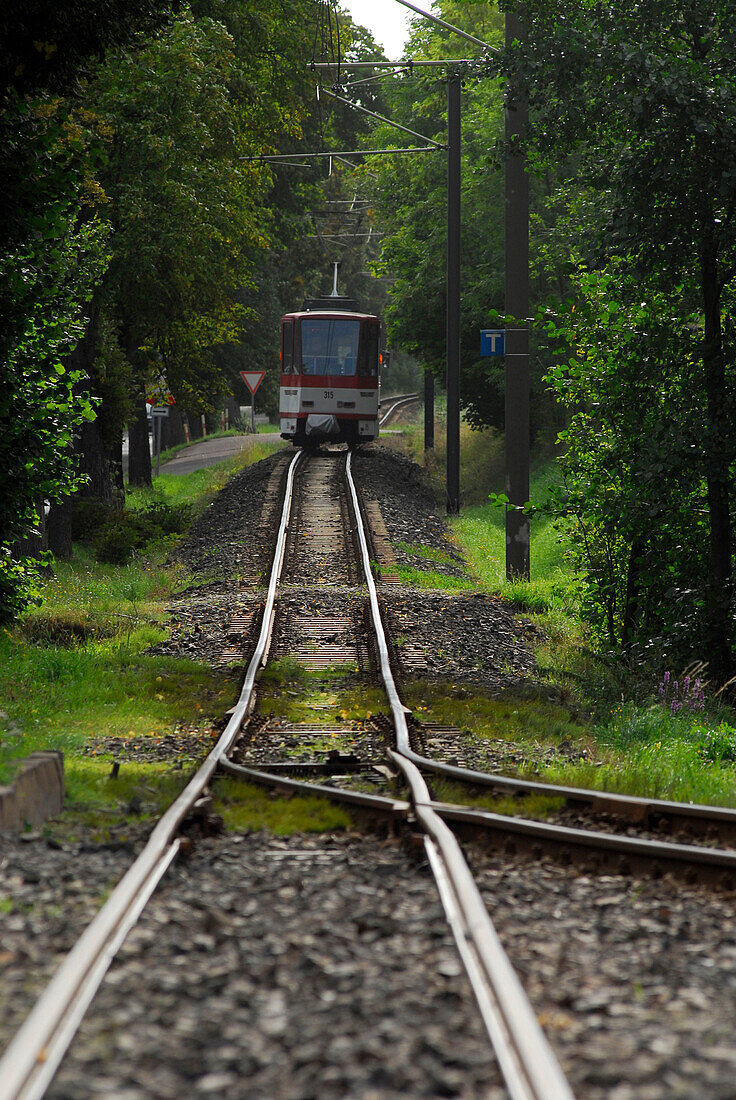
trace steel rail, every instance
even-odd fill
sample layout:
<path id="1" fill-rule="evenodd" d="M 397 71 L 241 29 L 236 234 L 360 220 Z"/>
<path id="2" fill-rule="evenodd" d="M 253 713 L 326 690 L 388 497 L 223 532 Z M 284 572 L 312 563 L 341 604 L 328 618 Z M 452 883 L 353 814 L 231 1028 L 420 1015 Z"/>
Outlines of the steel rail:
<path id="1" fill-rule="evenodd" d="M 439 891 L 462 958 L 473 957 L 466 969 L 512 1100 L 572 1100 L 572 1093 L 516 975 L 504 952 L 479 892 L 453 833 L 432 808 L 428 790 L 419 770 L 405 755 L 410 749 L 405 707 L 399 697 L 390 664 L 389 655 L 357 492 L 352 475 L 352 456 L 351 452 L 347 458 L 346 469 L 364 575 L 369 593 L 372 617 L 382 675 L 396 729 L 397 748 L 389 753 L 407 780 L 417 816 L 428 836 L 425 841 L 433 867 L 439 860 L 444 870 Z"/>
<path id="2" fill-rule="evenodd" d="M 383 415 L 379 418 L 379 427 L 385 423 L 396 413 L 406 406 L 416 403 L 420 400 L 420 395 L 416 393 L 409 395 L 404 395 L 386 400 L 392 402 Z"/>
<path id="3" fill-rule="evenodd" d="M 399 401 L 411 398 L 418 398 L 419 394 L 416 392 L 406 394 L 400 394 L 382 398 L 379 402 L 379 408 L 384 405 L 388 405 L 396 401 Z"/>
<path id="4" fill-rule="evenodd" d="M 431 800 L 429 804 L 444 820 L 459 822 L 534 839 L 550 841 L 571 847 L 576 847 L 642 857 L 648 860 L 697 866 L 701 868 L 714 868 L 736 873 L 736 850 L 693 845 L 561 825 L 510 815 L 504 815 L 481 809 Z"/>
<path id="5" fill-rule="evenodd" d="M 412 808 L 406 801 L 373 794 L 309 782 L 269 771 L 265 768 L 254 768 L 237 764 L 227 758 L 223 758 L 220 762 L 221 769 L 240 778 L 271 787 L 279 788 L 293 793 L 312 794 L 330 798 L 354 806 L 405 820 Z"/>
<path id="6" fill-rule="evenodd" d="M 220 761 L 232 745 L 253 705 L 253 689 L 257 672 L 270 647 L 276 590 L 284 555 L 294 473 L 302 454 L 299 450 L 290 463 L 271 577 L 258 642 L 246 672 L 243 688 L 226 727 L 217 743 L 186 787 L 157 823 L 146 845 L 60 966 L 0 1059 L 0 1080 L 3 1100 L 39 1100 L 57 1069 L 85 1011 L 99 986 L 115 954 L 178 850 L 179 840 L 174 834 L 211 779 Z"/>
<path id="7" fill-rule="evenodd" d="M 410 750 L 408 755 L 423 772 L 428 772 L 472 786 L 480 786 L 497 789 L 514 794 L 537 794 L 563 798 L 569 803 L 597 812 L 607 812 L 634 822 L 641 822 L 652 816 L 677 818 L 685 822 L 698 822 L 731 827 L 736 831 L 736 808 L 658 799 L 516 778 L 465 768 L 429 758 Z"/>

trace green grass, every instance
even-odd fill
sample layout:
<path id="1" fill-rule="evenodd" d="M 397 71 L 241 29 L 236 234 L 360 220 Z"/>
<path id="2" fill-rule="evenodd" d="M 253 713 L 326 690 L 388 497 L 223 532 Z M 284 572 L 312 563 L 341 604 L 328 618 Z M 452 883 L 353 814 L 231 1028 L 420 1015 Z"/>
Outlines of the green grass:
<path id="1" fill-rule="evenodd" d="M 615 707 L 605 720 L 592 724 L 590 731 L 597 749 L 597 759 L 591 763 L 556 763 L 542 769 L 542 777 L 551 781 L 649 797 L 730 805 L 736 804 L 736 728 L 714 715 L 671 715 L 665 707 L 655 703 L 644 705 L 628 702 Z"/>
<path id="2" fill-rule="evenodd" d="M 196 513 L 202 511 L 232 477 L 244 468 L 282 449 L 279 443 L 254 443 L 253 445 L 218 464 L 185 474 L 162 473 L 153 479 L 154 495 L 158 494 L 166 503 L 173 504 L 190 503 Z M 150 497 L 150 491 L 133 489 L 126 492 L 133 507 L 139 499 Z"/>
<path id="3" fill-rule="evenodd" d="M 505 572 L 505 514 L 503 509 L 488 503 L 466 509 L 452 522 L 454 532 L 473 573 L 485 590 L 501 593 L 522 610 L 543 611 L 555 606 L 565 606 L 575 599 L 574 579 L 562 545 L 550 519 L 538 516 L 532 519 L 530 529 L 531 582 L 507 583 Z M 534 472 L 530 480 L 530 501 L 538 505 L 546 499 L 549 489 L 558 482 L 559 474 L 554 461 L 547 461 Z"/>
<path id="4" fill-rule="evenodd" d="M 433 794 L 437 800 L 469 806 L 505 816 L 519 816 L 531 819 L 545 820 L 565 807 L 567 801 L 562 797 L 536 793 L 514 796 L 500 796 L 478 790 L 473 792 L 466 786 L 443 779 L 432 778 Z"/>
<path id="5" fill-rule="evenodd" d="M 343 831 L 352 827 L 352 820 L 348 811 L 327 799 L 314 796 L 285 796 L 237 779 L 228 777 L 217 782 L 215 808 L 223 817 L 227 829 L 239 831 L 254 831 L 267 830 L 272 833 L 283 836 L 295 833 L 310 833 L 330 831 Z"/>
<path id="6" fill-rule="evenodd" d="M 383 688 L 367 684 L 356 685 L 346 681 L 347 671 L 342 667 L 308 671 L 296 661 L 282 659 L 268 666 L 259 675 L 257 708 L 260 713 L 271 714 L 295 723 L 320 723 L 331 725 L 343 721 L 366 721 L 374 715 L 387 709 L 387 700 Z M 335 745 L 325 743 L 324 748 L 335 748 Z"/>
<path id="7" fill-rule="evenodd" d="M 132 618 L 138 622 L 141 616 L 151 615 L 170 594 L 177 582 L 179 571 L 176 567 L 162 565 L 158 553 L 147 554 L 122 567 L 98 563 L 89 549 L 76 543 L 72 560 L 68 562 L 58 561 L 54 563 L 53 574 L 44 586 L 40 608 L 30 612 L 24 622 L 64 613 L 107 619 L 118 615 L 121 620 Z"/>
<path id="8" fill-rule="evenodd" d="M 736 805 L 736 737 L 734 712 L 713 703 L 698 717 L 673 716 L 654 701 L 656 684 L 644 682 L 640 670 L 628 670 L 612 656 L 592 650 L 580 612 L 580 587 L 550 519 L 536 515 L 531 521 L 531 582 L 509 584 L 505 578 L 505 519 L 503 510 L 485 503 L 464 509 L 452 523 L 453 533 L 467 561 L 475 587 L 500 596 L 532 619 L 542 632 L 535 646 L 540 681 L 550 684 L 553 699 L 486 699 L 478 695 L 457 702 L 451 691 L 429 692 L 424 700 L 415 694 L 418 716 L 468 728 L 475 737 L 505 739 L 519 746 L 527 758 L 526 773 L 549 781 L 655 797 Z M 554 459 L 540 462 L 531 476 L 531 502 L 541 503 L 559 476 Z M 470 449 L 478 479 L 481 465 L 497 474 L 498 452 L 493 435 L 479 436 Z M 574 762 L 567 753 L 544 758 L 563 738 L 587 753 Z M 405 572 L 406 581 L 426 585 L 428 574 Z M 437 587 L 449 588 L 452 582 L 438 575 L 432 578 Z M 435 468 L 433 477 L 445 472 Z"/>
<path id="9" fill-rule="evenodd" d="M 474 578 L 466 576 L 454 576 L 430 570 L 420 569 L 397 562 L 395 566 L 395 572 L 403 584 L 412 585 L 417 588 L 431 590 L 472 590 L 477 589 L 478 585 Z"/>
<path id="10" fill-rule="evenodd" d="M 52 748 L 64 751 L 70 792 L 74 790 L 74 778 L 80 766 L 87 763 L 85 752 L 92 737 L 157 738 L 181 723 L 199 722 L 203 726 L 220 717 L 230 704 L 236 691 L 235 682 L 203 665 L 173 658 L 150 656 L 143 651 L 153 642 L 164 637 L 161 630 L 143 626 L 120 635 L 70 646 L 26 644 L 20 631 L 0 631 L 0 695 L 3 699 L 4 731 L 0 739 L 0 781 L 8 781 L 18 759 L 37 749 Z"/>
<path id="11" fill-rule="evenodd" d="M 158 812 L 179 791 L 186 778 L 181 768 L 123 760 L 118 780 L 109 780 L 111 756 L 98 745 L 108 738 L 155 740 L 181 726 L 205 734 L 237 698 L 237 671 L 228 676 L 203 664 L 147 653 L 148 648 L 167 636 L 166 602 L 187 583 L 182 568 L 163 563 L 173 540 L 163 538 L 137 554 L 128 566 L 101 565 L 87 548 L 76 545 L 71 562 L 57 562 L 42 592 L 42 605 L 27 612 L 12 629 L 0 632 L 0 783 L 10 780 L 19 761 L 34 750 L 53 748 L 64 752 L 68 797 L 64 821 L 105 835 L 132 819 Z M 156 479 L 153 495 L 201 510 L 235 472 L 275 449 L 270 445 L 256 446 L 234 459 L 194 474 Z M 130 493 L 130 505 L 135 508 L 152 494 Z"/>
<path id="12" fill-rule="evenodd" d="M 435 547 L 426 546 L 419 544 L 410 544 L 403 542 L 398 542 L 396 547 L 407 554 L 423 558 L 430 561 L 453 565 L 457 564 L 449 554 Z"/>
<path id="13" fill-rule="evenodd" d="M 495 739 L 518 743 L 524 742 L 554 746 L 563 740 L 578 740 L 588 732 L 565 705 L 550 699 L 543 688 L 530 685 L 525 694 L 499 693 L 447 682 L 418 680 L 405 685 L 402 698 L 421 720 L 465 729 L 480 739 Z"/>

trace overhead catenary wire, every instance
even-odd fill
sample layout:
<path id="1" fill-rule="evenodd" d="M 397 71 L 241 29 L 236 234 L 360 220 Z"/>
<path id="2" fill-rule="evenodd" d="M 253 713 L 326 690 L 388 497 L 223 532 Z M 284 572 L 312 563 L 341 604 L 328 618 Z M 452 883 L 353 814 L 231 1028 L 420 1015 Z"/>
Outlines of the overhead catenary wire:
<path id="1" fill-rule="evenodd" d="M 398 61 L 363 61 L 357 62 L 345 61 L 341 62 L 341 68 L 346 71 L 358 71 L 371 68 L 380 69 L 431 67 L 462 66 L 476 66 L 483 63 L 483 59 L 475 58 L 461 58 L 457 59 L 409 59 Z M 308 64 L 309 71 L 326 70 L 336 67 L 333 62 L 319 62 L 313 61 Z"/>
<path id="2" fill-rule="evenodd" d="M 368 77 L 363 77 L 358 80 L 352 81 L 342 87 L 346 89 L 363 85 L 373 82 L 387 79 L 400 74 L 404 72 L 404 67 L 400 66 L 388 72 L 378 74 Z"/>
<path id="3" fill-rule="evenodd" d="M 329 89 L 323 87 L 321 90 L 334 99 L 349 106 L 362 113 L 364 113 L 374 119 L 426 142 L 429 145 L 439 149 L 446 148 L 442 144 L 438 143 L 422 134 L 373 111 L 344 97 Z"/>
<path id="4" fill-rule="evenodd" d="M 298 161 L 304 158 L 329 158 L 342 159 L 347 156 L 371 156 L 446 151 L 446 146 L 436 144 L 418 147 L 390 147 L 378 149 L 360 149 L 333 151 L 307 151 L 291 154 L 254 154 L 238 158 L 246 163 L 251 161 L 278 162 Z"/>
<path id="5" fill-rule="evenodd" d="M 444 29 L 459 36 L 464 39 L 482 47 L 486 50 L 492 50 L 489 44 L 482 40 L 468 33 L 433 14 L 420 9 L 408 0 L 397 0 L 403 6 L 413 11 L 417 14 L 440 26 Z M 494 54 L 499 51 L 493 50 Z"/>

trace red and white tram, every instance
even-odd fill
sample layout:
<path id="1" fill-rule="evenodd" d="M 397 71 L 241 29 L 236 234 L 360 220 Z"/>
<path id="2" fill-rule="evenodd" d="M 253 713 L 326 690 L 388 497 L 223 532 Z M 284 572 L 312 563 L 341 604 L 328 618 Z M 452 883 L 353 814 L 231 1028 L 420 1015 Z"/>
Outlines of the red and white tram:
<path id="1" fill-rule="evenodd" d="M 379 376 L 381 325 L 378 317 L 359 312 L 356 301 L 334 295 L 308 301 L 303 311 L 284 315 L 281 325 L 280 435 L 298 445 L 311 446 L 325 441 L 355 443 L 374 440 L 378 437 Z"/>

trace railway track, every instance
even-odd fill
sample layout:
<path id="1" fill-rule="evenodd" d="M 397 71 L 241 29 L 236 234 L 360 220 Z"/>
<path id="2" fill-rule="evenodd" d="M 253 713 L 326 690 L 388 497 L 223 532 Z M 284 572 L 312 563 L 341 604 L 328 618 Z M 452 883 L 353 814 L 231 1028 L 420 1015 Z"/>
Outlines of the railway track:
<path id="1" fill-rule="evenodd" d="M 325 588 L 351 577 L 350 556 L 331 552 L 345 517 L 345 496 L 338 493 L 337 503 L 314 490 L 330 482 L 332 470 L 317 456 L 309 463 L 299 451 L 289 466 L 273 563 L 258 640 L 246 672 L 241 695 L 218 742 L 189 784 L 155 828 L 147 845 L 63 963 L 8 1048 L 0 1064 L 0 1076 L 7 1099 L 41 1097 L 49 1085 L 80 1022 L 116 952 L 179 850 L 182 820 L 202 801 L 218 767 L 258 781 L 292 787 L 300 781 L 232 763 L 227 757 L 254 707 L 256 678 L 273 644 L 278 590 L 285 558 L 292 559 L 292 582 L 301 580 L 294 540 L 310 541 L 310 569 L 323 564 Z M 367 543 L 348 457 L 345 465 L 353 531 L 368 588 L 378 658 L 396 728 L 396 747 L 388 752 L 411 792 L 415 813 L 424 830 L 424 847 L 436 878 L 441 899 L 512 1098 L 562 1098 L 572 1095 L 501 946 L 452 832 L 430 807 L 427 789 L 416 767 L 401 752 L 409 746 L 406 716 L 392 676 Z M 341 790 L 338 797 L 358 810 L 393 820 L 404 820 L 411 809 L 406 800 L 352 790 Z M 290 526 L 295 476 L 300 463 L 309 470 L 304 501 L 311 501 L 308 511 L 296 510 Z M 357 649 L 348 659 L 358 661 Z M 323 791 L 322 785 L 311 784 L 312 789 Z"/>
<path id="2" fill-rule="evenodd" d="M 653 827 L 671 821 L 709 834 L 716 826 L 734 827 L 735 811 L 625 798 L 571 788 L 556 788 L 449 765 L 420 753 L 422 730 L 408 720 L 393 676 L 357 491 L 352 480 L 343 481 L 340 455 L 327 452 L 308 458 L 298 454 L 290 465 L 270 581 L 258 641 L 247 670 L 241 696 L 217 745 L 179 798 L 157 825 L 147 846 L 63 964 L 0 1062 L 0 1076 L 7 1098 L 42 1096 L 116 951 L 177 854 L 182 820 L 203 800 L 217 769 L 281 789 L 328 794 L 393 827 L 412 815 L 424 830 L 423 842 L 451 926 L 512 1097 L 563 1097 L 572 1095 L 503 952 L 451 830 L 489 838 L 509 852 L 524 843 L 538 856 L 553 845 L 564 858 L 580 850 L 602 870 L 703 867 L 725 887 L 736 864 L 733 852 L 532 822 L 433 799 L 424 776 L 439 777 L 477 789 L 494 789 L 517 794 L 551 792 L 592 813 L 623 814 Z M 334 686 L 342 690 L 351 679 L 381 676 L 388 696 L 391 722 L 382 717 L 314 724 L 254 715 L 255 683 L 268 655 L 306 670 L 340 675 Z M 296 478 L 304 479 L 295 504 L 291 496 Z M 371 619 L 376 631 L 368 643 L 365 627 Z M 283 748 L 280 758 L 272 750 L 279 737 Z"/>
<path id="3" fill-rule="evenodd" d="M 422 395 L 415 393 L 396 395 L 382 400 L 379 405 L 379 427 L 387 426 L 400 412 L 417 404 L 422 400 Z"/>

